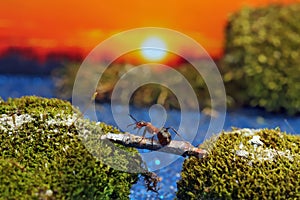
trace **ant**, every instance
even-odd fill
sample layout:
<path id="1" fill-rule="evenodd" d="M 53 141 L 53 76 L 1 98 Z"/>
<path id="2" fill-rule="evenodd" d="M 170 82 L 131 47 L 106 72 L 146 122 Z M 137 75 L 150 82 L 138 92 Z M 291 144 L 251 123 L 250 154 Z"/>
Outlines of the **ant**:
<path id="1" fill-rule="evenodd" d="M 135 125 L 134 129 L 138 129 L 138 132 L 141 128 L 145 127 L 142 137 L 142 139 L 140 142 L 145 138 L 146 131 L 153 135 L 152 138 L 152 142 L 155 135 L 157 135 L 159 142 L 162 146 L 168 145 L 171 141 L 171 134 L 168 130 L 170 129 L 174 131 L 180 138 L 184 140 L 179 134 L 173 127 L 163 127 L 160 129 L 154 126 L 149 122 L 141 121 L 136 120 L 130 113 L 129 116 L 136 122 L 132 124 L 129 124 L 127 127 L 134 125 Z"/>

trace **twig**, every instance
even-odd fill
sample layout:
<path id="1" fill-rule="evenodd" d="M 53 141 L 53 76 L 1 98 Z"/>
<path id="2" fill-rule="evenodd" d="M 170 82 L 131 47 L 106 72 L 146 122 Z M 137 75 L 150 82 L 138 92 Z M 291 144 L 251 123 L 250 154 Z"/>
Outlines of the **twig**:
<path id="1" fill-rule="evenodd" d="M 112 142 L 120 144 L 129 147 L 134 147 L 139 149 L 158 150 L 161 152 L 169 153 L 184 156 L 182 157 L 190 156 L 194 156 L 199 158 L 203 158 L 207 155 L 207 151 L 206 150 L 195 147 L 190 143 L 185 141 L 180 141 L 172 140 L 169 145 L 163 146 L 156 140 L 145 138 L 144 139 L 140 136 L 138 136 L 125 132 L 125 134 L 118 134 L 110 133 L 101 136 L 101 140 L 107 139 L 111 141 Z"/>

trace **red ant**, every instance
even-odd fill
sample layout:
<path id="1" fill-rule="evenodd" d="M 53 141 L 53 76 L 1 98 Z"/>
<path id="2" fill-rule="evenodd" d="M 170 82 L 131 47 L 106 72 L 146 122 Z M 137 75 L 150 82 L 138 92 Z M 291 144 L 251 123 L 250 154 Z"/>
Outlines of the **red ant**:
<path id="1" fill-rule="evenodd" d="M 141 142 L 145 137 L 146 132 L 148 132 L 153 135 L 152 138 L 152 142 L 155 135 L 156 133 L 160 144 L 163 146 L 168 145 L 171 141 L 171 135 L 169 131 L 167 130 L 171 129 L 182 139 L 183 139 L 176 130 L 172 127 L 164 127 L 160 129 L 154 126 L 149 122 L 141 121 L 137 121 L 130 113 L 129 116 L 136 122 L 132 124 L 129 124 L 127 127 L 134 125 L 135 125 L 134 129 L 138 129 L 138 132 L 141 128 L 145 127 L 142 137 L 142 138 Z"/>

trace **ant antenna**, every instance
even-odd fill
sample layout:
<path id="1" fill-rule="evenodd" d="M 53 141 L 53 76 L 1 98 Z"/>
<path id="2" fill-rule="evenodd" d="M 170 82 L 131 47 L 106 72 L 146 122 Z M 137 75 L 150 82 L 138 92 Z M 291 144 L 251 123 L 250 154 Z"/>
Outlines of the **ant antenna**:
<path id="1" fill-rule="evenodd" d="M 126 126 L 129 127 L 136 124 L 138 122 L 131 114 L 127 114 L 136 122 L 128 125 Z"/>
<path id="2" fill-rule="evenodd" d="M 138 122 L 131 114 L 127 114 L 136 122 Z"/>
<path id="3" fill-rule="evenodd" d="M 169 130 L 167 129 L 172 129 L 175 133 L 176 134 L 184 141 L 187 141 L 176 131 L 177 130 L 172 127 L 169 127 L 165 129 Z"/>

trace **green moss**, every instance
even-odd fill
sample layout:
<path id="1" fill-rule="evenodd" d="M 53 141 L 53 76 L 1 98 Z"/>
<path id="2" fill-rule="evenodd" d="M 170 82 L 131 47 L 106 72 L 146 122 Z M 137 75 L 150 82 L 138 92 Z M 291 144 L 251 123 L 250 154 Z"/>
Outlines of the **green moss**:
<path id="1" fill-rule="evenodd" d="M 167 81 L 172 84 L 168 88 L 161 85 L 157 84 L 147 84 L 140 87 L 134 92 L 130 100 L 133 105 L 141 107 L 148 106 L 158 103 L 167 108 L 179 108 L 180 106 L 176 96 L 169 88 L 172 87 L 184 90 L 185 88 L 180 80 Z M 98 85 L 98 91 L 101 91 L 95 99 L 99 101 L 104 101 L 110 100 L 112 92 L 117 82 L 123 74 L 129 70 L 133 69 L 138 66 L 127 64 L 112 63 L 103 73 Z M 198 99 L 201 108 L 210 107 L 211 101 L 209 93 L 205 82 L 197 70 L 189 63 L 183 63 L 175 68 L 180 73 L 189 81 Z M 60 69 L 55 72 L 55 77 L 60 80 L 57 81 L 56 88 L 57 95 L 63 98 L 70 98 L 76 74 L 81 63 L 66 63 L 65 67 Z M 127 91 L 126 89 L 130 83 L 130 82 L 118 86 L 123 88 L 121 91 L 120 98 L 127 98 Z M 97 72 L 98 68 L 94 68 L 90 67 L 90 71 L 86 71 L 84 76 L 90 77 Z M 199 105 L 194 105 L 194 102 L 187 99 L 185 105 L 192 109 Z M 138 83 L 139 79 L 143 79 L 143 76 L 136 74 L 135 78 Z M 89 79 L 87 77 L 86 82 L 82 82 L 83 86 L 88 84 Z M 154 70 L 150 73 L 161 73 Z M 172 77 L 166 77 L 166 79 L 172 79 Z M 127 102 L 127 99 L 122 100 Z M 125 94 L 122 94 L 123 90 Z"/>
<path id="2" fill-rule="evenodd" d="M 130 189 L 133 183 L 137 182 L 138 174 L 132 174 L 116 170 L 110 167 L 108 162 L 102 162 L 101 158 L 113 157 L 121 165 L 124 171 L 132 165 L 141 166 L 141 160 L 136 150 L 128 148 L 123 152 L 124 148 L 121 147 L 112 149 L 113 145 L 100 141 L 99 136 L 108 132 L 120 132 L 116 129 L 102 123 L 97 123 L 82 119 L 77 120 L 75 126 L 73 123 L 80 114 L 68 102 L 57 99 L 49 99 L 30 96 L 14 99 L 10 99 L 6 102 L 0 100 L 0 166 L 1 170 L 0 179 L 0 199 L 128 199 Z M 124 152 L 135 156 L 129 161 Z M 93 145 L 89 145 L 88 141 L 99 141 Z M 89 133 L 89 137 L 84 137 L 83 133 Z M 97 153 L 101 153 L 101 157 L 97 157 Z M 111 166 L 117 162 L 111 162 Z"/>
<path id="3" fill-rule="evenodd" d="M 256 130 L 242 129 L 229 132 L 223 132 L 213 143 L 209 142 L 203 145 L 211 146 L 209 155 L 203 159 L 192 157 L 184 161 L 181 180 L 177 183 L 178 187 L 177 198 L 180 199 L 300 199 L 300 135 L 291 135 L 284 133 L 279 130 Z"/>
<path id="4" fill-rule="evenodd" d="M 291 114 L 299 113 L 300 109 L 300 100 L 299 96 L 300 86 L 300 79 L 298 75 L 300 72 L 300 55 L 299 51 L 300 41 L 300 3 L 284 6 L 276 5 L 260 8 L 245 8 L 231 16 L 226 31 L 226 36 L 225 53 L 222 62 L 222 68 L 224 71 L 224 80 L 228 94 L 239 103 L 262 107 L 269 111 L 285 111 Z"/>

